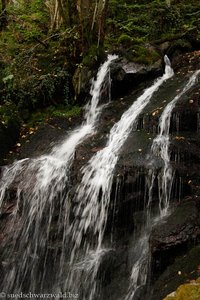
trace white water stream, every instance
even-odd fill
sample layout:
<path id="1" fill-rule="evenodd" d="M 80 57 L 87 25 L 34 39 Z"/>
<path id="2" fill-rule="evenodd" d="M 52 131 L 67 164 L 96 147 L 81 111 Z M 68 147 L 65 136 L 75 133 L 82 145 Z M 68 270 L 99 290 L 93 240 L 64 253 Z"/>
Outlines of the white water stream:
<path id="1" fill-rule="evenodd" d="M 185 86 L 165 108 L 162 113 L 159 120 L 159 134 L 154 138 L 151 149 L 151 157 L 160 157 L 163 162 L 163 166 L 160 172 L 158 177 L 159 195 L 159 213 L 156 217 L 152 217 L 148 210 L 150 209 L 152 200 L 152 190 L 156 174 L 154 170 L 150 168 L 149 175 L 150 181 L 149 188 L 149 200 L 147 206 L 147 216 L 146 223 L 140 237 L 136 243 L 134 248 L 134 252 L 138 254 L 139 252 L 139 256 L 136 261 L 133 265 L 131 274 L 130 283 L 129 289 L 125 298 L 125 300 L 133 300 L 139 289 L 146 284 L 149 268 L 150 259 L 149 244 L 149 239 L 152 227 L 162 220 L 169 212 L 170 199 L 173 181 L 173 171 L 172 167 L 170 163 L 170 153 L 169 149 L 170 143 L 170 136 L 169 132 L 170 128 L 170 122 L 173 110 L 178 100 L 193 86 L 194 86 L 200 73 L 200 70 L 197 70 L 190 78 L 188 82 Z"/>
<path id="2" fill-rule="evenodd" d="M 35 159 L 24 159 L 16 162 L 10 166 L 4 167 L 0 185 L 0 209 L 6 200 L 6 194 L 13 186 L 16 190 L 17 204 L 12 217 L 12 225 L 15 229 L 11 228 L 11 243 L 9 247 L 5 249 L 4 256 L 5 264 L 10 264 L 5 276 L 3 283 L 0 284 L 4 292 L 9 291 L 22 292 L 24 286 L 28 287 L 30 291 L 34 291 L 38 292 L 38 284 L 41 290 L 46 275 L 45 266 L 48 257 L 49 237 L 54 223 L 53 214 L 58 214 L 60 227 L 58 229 L 57 235 L 62 230 L 63 222 L 67 222 L 67 217 L 61 214 L 67 210 L 61 208 L 66 207 L 66 190 L 69 178 L 69 173 L 74 157 L 76 147 L 86 138 L 94 133 L 96 124 L 100 113 L 104 105 L 100 103 L 102 90 L 105 85 L 105 81 L 109 82 L 109 67 L 112 61 L 116 59 L 117 55 L 109 55 L 107 60 L 99 69 L 96 80 L 93 83 L 91 89 L 91 101 L 86 105 L 85 120 L 82 125 L 70 133 L 66 140 L 60 145 L 55 147 L 49 155 L 45 155 Z M 11 261 L 15 258 L 15 253 L 17 253 L 16 261 L 11 266 Z M 43 262 L 39 262 L 42 258 Z"/>
<path id="3" fill-rule="evenodd" d="M 162 217 L 166 215 L 168 211 L 172 185 L 173 179 L 173 171 L 170 162 L 170 153 L 169 149 L 170 143 L 170 137 L 169 133 L 170 127 L 170 121 L 173 110 L 178 100 L 195 84 L 199 74 L 200 70 L 197 70 L 190 78 L 188 82 L 180 93 L 178 93 L 176 97 L 166 106 L 160 118 L 159 123 L 159 133 L 157 137 L 153 141 L 151 151 L 153 156 L 160 156 L 163 161 L 164 165 L 160 174 L 159 179 L 159 202 L 160 216 Z"/>
<path id="4" fill-rule="evenodd" d="M 101 261 L 102 252 L 106 251 L 102 246 L 109 205 L 115 167 L 122 147 L 133 127 L 137 122 L 138 117 L 153 95 L 165 81 L 173 76 L 174 74 L 167 57 L 165 57 L 166 66 L 164 75 L 156 80 L 152 86 L 146 89 L 143 93 L 122 116 L 120 120 L 112 128 L 105 148 L 96 153 L 88 163 L 82 170 L 83 175 L 82 180 L 76 192 L 75 201 L 79 202 L 75 209 L 74 213 L 76 217 L 69 230 L 73 243 L 71 254 L 71 264 L 75 264 L 74 271 L 70 274 L 67 285 L 77 290 L 81 280 L 82 274 L 77 272 L 77 265 L 83 269 L 85 268 L 85 261 L 90 264 L 89 272 L 85 275 L 86 289 L 86 293 L 82 295 L 82 299 L 93 299 L 97 288 L 95 279 L 97 274 L 99 265 Z M 89 239 L 82 240 L 88 234 Z M 77 259 L 82 260 L 77 262 Z"/>

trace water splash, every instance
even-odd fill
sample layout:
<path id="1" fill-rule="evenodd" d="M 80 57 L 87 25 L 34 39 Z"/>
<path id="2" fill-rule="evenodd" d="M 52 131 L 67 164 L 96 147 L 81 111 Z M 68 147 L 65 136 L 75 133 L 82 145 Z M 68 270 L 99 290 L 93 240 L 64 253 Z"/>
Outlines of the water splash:
<path id="1" fill-rule="evenodd" d="M 56 226 L 56 235 L 62 235 L 63 224 L 68 222 L 69 206 L 71 205 L 65 201 L 69 176 L 69 172 L 74 156 L 77 145 L 81 143 L 85 138 L 94 133 L 96 123 L 104 105 L 100 104 L 102 88 L 104 84 L 105 80 L 109 80 L 109 67 L 112 61 L 118 57 L 115 55 L 109 55 L 107 60 L 99 69 L 96 80 L 93 82 L 90 93 L 92 97 L 85 109 L 85 119 L 82 125 L 78 128 L 74 130 L 62 144 L 54 148 L 49 155 L 45 155 L 35 159 L 26 159 L 15 162 L 12 166 L 4 167 L 0 185 L 0 207 L 2 207 L 3 202 L 9 189 L 15 187 L 16 191 L 17 203 L 11 219 L 10 234 L 10 239 L 5 247 L 3 258 L 9 264 L 9 268 L 6 272 L 5 277 L 1 286 L 3 291 L 13 291 L 17 292 L 24 291 L 23 288 L 33 291 L 40 291 L 45 283 L 45 279 L 47 275 L 45 267 L 47 261 L 52 250 L 52 230 Z M 58 217 L 58 222 L 54 219 Z"/>
<path id="2" fill-rule="evenodd" d="M 95 251 L 97 259 L 96 262 L 98 267 L 100 260 L 97 253 L 101 253 L 103 239 L 107 218 L 114 172 L 120 151 L 123 145 L 130 133 L 134 125 L 136 125 L 138 117 L 144 108 L 149 102 L 152 96 L 166 80 L 172 77 L 174 73 L 170 65 L 169 61 L 166 61 L 165 74 L 156 80 L 152 86 L 146 89 L 143 93 L 122 116 L 119 122 L 112 127 L 107 143 L 104 149 L 96 153 L 89 162 L 82 170 L 83 175 L 82 180 L 76 192 L 75 201 L 78 202 L 74 212 L 75 216 L 75 220 L 70 227 L 69 234 L 73 242 L 71 254 L 71 264 L 76 264 L 78 259 L 89 256 L 91 251 Z M 98 269 L 96 266 L 90 274 L 85 274 L 85 279 L 87 291 L 83 292 L 82 299 L 93 299 L 97 286 L 96 278 Z M 72 270 L 67 283 L 70 288 L 78 290 L 81 281 L 80 274 Z M 88 296 L 88 290 L 90 291 Z"/>

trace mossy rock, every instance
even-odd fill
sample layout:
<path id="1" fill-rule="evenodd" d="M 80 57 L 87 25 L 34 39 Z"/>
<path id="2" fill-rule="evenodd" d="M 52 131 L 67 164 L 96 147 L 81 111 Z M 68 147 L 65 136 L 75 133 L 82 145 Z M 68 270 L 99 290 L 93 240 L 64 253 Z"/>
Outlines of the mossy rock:
<path id="1" fill-rule="evenodd" d="M 122 34 L 118 39 L 118 44 L 122 44 L 123 45 L 128 46 L 136 44 L 140 44 L 144 41 L 143 40 L 142 38 L 132 37 L 130 35 L 126 34 Z"/>
<path id="2" fill-rule="evenodd" d="M 195 281 L 193 281 L 189 283 L 181 285 L 176 291 L 167 296 L 164 300 L 199 300 L 200 298 L 200 278 L 199 278 Z"/>
<path id="3" fill-rule="evenodd" d="M 129 45 L 132 44 L 132 39 L 129 35 L 125 34 L 122 34 L 118 39 L 118 43 L 125 45 Z"/>
<path id="4" fill-rule="evenodd" d="M 150 65 L 153 64 L 160 59 L 160 55 L 159 54 L 156 50 L 151 47 L 147 47 L 143 45 L 134 45 L 134 46 L 131 52 L 133 52 L 129 55 L 132 57 L 130 57 L 132 61 L 142 64 Z"/>

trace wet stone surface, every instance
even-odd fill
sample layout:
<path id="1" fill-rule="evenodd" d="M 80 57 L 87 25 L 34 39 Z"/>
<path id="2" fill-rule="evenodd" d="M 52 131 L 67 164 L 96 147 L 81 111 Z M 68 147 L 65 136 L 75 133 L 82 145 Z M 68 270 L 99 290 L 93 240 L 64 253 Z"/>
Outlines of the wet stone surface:
<path id="1" fill-rule="evenodd" d="M 137 125 L 132 131 L 121 150 L 115 171 L 105 237 L 112 240 L 112 250 L 105 257 L 99 270 L 98 279 L 103 286 L 102 299 L 114 300 L 121 298 L 128 286 L 127 280 L 131 271 L 131 251 L 133 247 L 134 233 L 140 231 L 146 217 L 144 211 L 147 201 L 146 179 L 150 166 L 151 159 L 149 155 L 153 139 L 158 132 L 158 120 L 164 108 L 178 93 L 184 87 L 192 70 L 198 68 L 199 52 L 193 56 L 189 54 L 185 55 L 182 60 L 176 63 L 177 76 L 165 83 L 159 91 L 153 97 L 151 102 L 144 110 L 140 116 Z M 163 223 L 153 229 L 150 240 L 152 256 L 152 269 L 155 274 L 161 274 L 169 264 L 171 264 L 177 255 L 187 253 L 191 243 L 200 241 L 200 211 L 199 207 L 200 187 L 200 164 L 199 109 L 200 105 L 199 84 L 194 89 L 182 97 L 174 110 L 170 128 L 171 138 L 171 163 L 175 171 L 175 176 L 172 194 L 173 210 L 172 214 L 164 219 Z M 110 129 L 120 119 L 122 114 L 137 98 L 142 92 L 143 88 L 150 85 L 153 78 L 151 78 L 151 82 L 142 84 L 137 90 L 106 105 L 99 119 L 95 134 L 87 139 L 77 147 L 71 171 L 70 183 L 72 187 L 70 194 L 74 195 L 76 188 L 82 177 L 82 169 L 92 156 L 105 147 Z M 71 122 L 67 120 L 58 118 L 50 121 L 35 132 L 22 146 L 17 158 L 34 157 L 49 153 L 53 147 L 64 140 L 81 120 Z M 3 235 L 0 236 L 0 240 L 2 244 L 10 226 L 9 217 L 15 206 L 15 186 L 8 194 L 7 206 L 3 207 L 3 211 L 0 220 Z M 158 181 L 153 188 L 153 205 L 156 206 L 158 201 Z M 159 159 L 154 166 L 158 174 L 162 164 Z M 158 293 L 151 300 L 160 300 L 162 296 Z M 160 290 L 166 281 L 162 278 L 159 286 Z M 157 278 L 153 278 L 152 283 L 154 283 Z M 0 262 L 0 274 L 2 268 Z"/>

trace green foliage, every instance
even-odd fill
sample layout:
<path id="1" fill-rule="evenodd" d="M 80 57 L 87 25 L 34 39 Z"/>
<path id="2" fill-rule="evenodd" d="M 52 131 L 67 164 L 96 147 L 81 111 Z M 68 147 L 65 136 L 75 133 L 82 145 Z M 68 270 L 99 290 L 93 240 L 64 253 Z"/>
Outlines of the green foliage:
<path id="1" fill-rule="evenodd" d="M 6 31 L 0 32 L 0 54 L 3 55 L 13 56 L 18 53 L 19 53 L 19 46 L 18 41 L 16 37 L 13 33 L 12 31 L 8 30 Z M 6 52 L 5 54 L 5 50 L 6 48 Z"/>
<path id="2" fill-rule="evenodd" d="M 80 25 L 75 12 L 71 12 L 72 27 L 64 28 L 52 33 L 49 28 L 50 18 L 49 11 L 44 1 L 38 0 L 32 0 L 28 1 L 18 0 L 14 6 L 11 0 L 7 6 L 8 24 L 6 29 L 0 33 L 0 86 L 1 100 L 0 104 L 4 106 L 8 102 L 14 104 L 13 111 L 17 110 L 23 119 L 27 120 L 32 112 L 52 106 L 64 104 L 68 106 L 72 103 L 70 92 L 70 78 L 69 73 L 73 74 L 76 67 L 80 63 L 89 68 L 97 68 L 98 63 L 104 56 L 104 47 L 97 47 L 96 42 L 90 31 L 86 32 L 85 38 L 91 45 L 88 51 L 82 56 L 83 41 Z M 146 46 L 156 39 L 172 37 L 176 34 L 185 32 L 193 27 L 197 28 L 197 36 L 200 35 L 200 25 L 198 18 L 200 11 L 200 2 L 196 0 L 171 1 L 171 6 L 167 6 L 165 0 L 110 0 L 106 23 L 105 48 L 111 52 L 117 50 L 126 52 L 129 59 L 136 62 L 148 64 L 152 64 L 160 58 L 158 53 Z M 176 42 L 182 47 L 189 47 L 188 41 L 182 39 Z M 6 114 L 2 113 L 4 119 Z M 63 113 L 58 111 L 58 115 Z M 75 2 L 70 0 L 71 4 Z"/>
<path id="3" fill-rule="evenodd" d="M 88 51 L 84 56 L 82 62 L 83 65 L 88 67 L 92 67 L 96 65 L 98 60 L 103 58 L 104 54 L 103 48 L 102 47 L 98 47 L 96 46 L 98 45 L 95 44 L 91 45 L 91 46 Z"/>
<path id="4" fill-rule="evenodd" d="M 80 107 L 76 106 L 72 106 L 68 105 L 68 106 L 59 105 L 57 106 L 49 106 L 48 108 L 34 112 L 30 117 L 27 124 L 27 127 L 34 127 L 45 122 L 49 119 L 55 117 L 70 119 L 70 118 L 79 117 L 81 114 L 82 110 Z"/>
<path id="5" fill-rule="evenodd" d="M 109 44 L 110 39 L 112 45 L 114 39 L 116 46 L 118 42 L 126 43 L 125 38 L 124 40 L 125 35 L 131 36 L 130 37 L 135 40 L 133 42 L 143 41 L 147 40 L 149 28 L 149 24 L 151 24 L 151 21 L 149 17 L 148 9 L 148 5 L 140 2 L 135 1 L 134 5 L 131 1 L 122 1 L 110 0 L 110 7 L 108 15 L 107 25 L 109 34 L 106 37 L 106 44 Z"/>
<path id="6" fill-rule="evenodd" d="M 23 120 L 25 121 L 29 118 L 31 113 L 39 108 L 47 107 L 51 105 L 55 105 L 62 104 L 69 105 L 69 103 L 72 103 L 70 94 L 69 81 L 69 76 L 68 72 L 58 68 L 54 74 L 44 74 L 39 76 L 35 74 L 29 75 L 27 78 L 21 77 L 21 73 L 20 75 L 15 74 L 15 77 L 11 74 L 7 76 L 2 79 L 2 87 L 4 92 L 2 96 L 2 100 L 3 108 L 4 110 L 4 103 L 11 103 L 14 105 L 15 109 Z M 11 105 L 10 107 L 14 109 Z"/>
<path id="7" fill-rule="evenodd" d="M 7 76 L 2 79 L 4 83 L 5 84 L 6 84 L 10 85 L 12 81 L 14 76 L 12 75 L 14 74 L 11 74 Z"/>
<path id="8" fill-rule="evenodd" d="M 39 38 L 48 31 L 48 24 L 49 18 L 47 9 L 43 1 L 35 0 L 37 1 L 29 1 L 25 5 L 23 1 L 19 1 L 18 5 L 11 5 L 13 4 L 8 5 L 8 11 L 9 19 L 7 31 L 11 31 L 16 39 L 18 39 L 18 42 L 30 42 L 36 38 Z"/>
<path id="9" fill-rule="evenodd" d="M 1 105 L 0 106 L 0 122 L 6 126 L 7 126 L 10 121 L 14 120 L 18 122 L 19 123 L 21 122 L 21 118 L 20 118 L 18 110 L 16 105 L 11 101 L 6 101 Z"/>
<path id="10" fill-rule="evenodd" d="M 108 16 L 107 26 L 106 47 L 116 49 L 119 43 L 126 47 L 130 47 L 132 40 L 126 37 L 128 36 L 133 39 L 137 39 L 142 42 L 150 42 L 153 40 L 169 37 L 170 38 L 177 34 L 185 33 L 187 30 L 196 26 L 200 33 L 200 25 L 198 20 L 198 16 L 200 12 L 200 1 L 194 0 L 189 2 L 185 0 L 181 1 L 172 1 L 170 6 L 167 5 L 165 0 L 151 0 L 147 1 L 137 0 L 133 1 L 125 0 L 110 0 L 110 6 Z"/>
<path id="11" fill-rule="evenodd" d="M 182 29 L 183 22 L 179 7 L 173 6 L 168 7 L 168 6 L 164 4 L 156 6 L 153 10 L 152 10 L 150 15 L 152 20 L 154 20 L 150 31 L 150 35 L 154 38 L 162 38 L 163 34 L 170 33 L 174 33 L 174 34 L 178 32 Z"/>
<path id="12" fill-rule="evenodd" d="M 38 76 L 32 76 L 27 80 L 23 82 L 19 81 L 16 82 L 13 92 L 17 94 L 17 98 L 18 108 L 20 111 L 26 109 L 32 111 L 40 107 L 45 107 L 55 103 L 63 102 L 67 104 L 70 102 L 69 95 L 69 76 L 67 72 L 61 70 L 54 74 L 49 74 L 41 75 L 38 79 Z"/>

